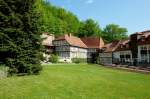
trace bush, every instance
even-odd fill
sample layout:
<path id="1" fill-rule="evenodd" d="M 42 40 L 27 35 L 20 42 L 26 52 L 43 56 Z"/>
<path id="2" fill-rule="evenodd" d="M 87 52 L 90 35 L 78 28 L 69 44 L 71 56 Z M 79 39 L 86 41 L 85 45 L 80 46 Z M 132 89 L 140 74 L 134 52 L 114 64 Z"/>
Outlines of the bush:
<path id="1" fill-rule="evenodd" d="M 30 64 L 33 66 L 29 66 L 29 69 L 27 70 L 28 74 L 40 74 L 38 73 L 42 70 L 42 66 L 40 65 L 36 65 L 38 64 L 34 65 Z"/>
<path id="2" fill-rule="evenodd" d="M 78 63 L 76 64 L 81 63 L 87 63 L 87 59 L 83 58 L 72 58 L 72 62 L 74 63 Z"/>
<path id="3" fill-rule="evenodd" d="M 54 63 L 58 63 L 58 55 L 52 54 L 49 60 L 50 62 Z"/>
<path id="4" fill-rule="evenodd" d="M 42 66 L 38 63 L 36 63 L 36 60 L 32 60 L 32 64 L 29 60 L 30 63 L 26 63 L 23 61 L 12 59 L 8 58 L 7 61 L 7 66 L 9 66 L 8 74 L 9 76 L 13 76 L 15 74 L 19 75 L 18 74 L 20 75 L 21 74 L 27 75 L 34 74 L 40 74 L 38 73 L 42 70 Z"/>

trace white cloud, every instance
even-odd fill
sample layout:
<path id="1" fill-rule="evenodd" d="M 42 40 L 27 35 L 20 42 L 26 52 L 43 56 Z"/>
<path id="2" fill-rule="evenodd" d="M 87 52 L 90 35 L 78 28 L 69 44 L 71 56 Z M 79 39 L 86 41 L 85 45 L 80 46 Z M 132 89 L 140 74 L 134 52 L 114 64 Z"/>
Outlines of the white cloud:
<path id="1" fill-rule="evenodd" d="M 95 1 L 93 0 L 87 0 L 86 2 L 87 4 L 91 4 Z"/>

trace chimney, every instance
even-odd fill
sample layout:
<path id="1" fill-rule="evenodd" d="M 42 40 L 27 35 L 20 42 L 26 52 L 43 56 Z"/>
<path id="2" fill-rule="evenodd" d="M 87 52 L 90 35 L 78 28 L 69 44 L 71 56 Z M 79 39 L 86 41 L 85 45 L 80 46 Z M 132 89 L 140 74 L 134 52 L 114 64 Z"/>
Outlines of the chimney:
<path id="1" fill-rule="evenodd" d="M 70 37 L 73 35 L 70 33 L 67 35 Z"/>

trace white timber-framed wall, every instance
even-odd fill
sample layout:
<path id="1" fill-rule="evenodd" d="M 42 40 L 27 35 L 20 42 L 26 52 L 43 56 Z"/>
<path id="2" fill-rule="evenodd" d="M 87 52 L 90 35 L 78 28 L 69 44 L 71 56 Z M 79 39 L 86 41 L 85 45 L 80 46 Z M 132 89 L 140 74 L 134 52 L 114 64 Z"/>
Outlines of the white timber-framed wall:
<path id="1" fill-rule="evenodd" d="M 150 63 L 150 44 L 146 44 L 148 45 L 138 45 L 138 62 L 146 62 Z"/>
<path id="2" fill-rule="evenodd" d="M 55 40 L 57 41 L 53 41 L 53 43 L 55 46 L 55 51 L 58 55 L 59 57 L 59 61 L 62 62 L 72 62 L 72 58 L 80 58 L 87 59 L 87 49 L 85 48 L 83 48 L 75 46 L 70 45 L 66 40 Z"/>
<path id="3" fill-rule="evenodd" d="M 70 46 L 70 55 L 71 59 L 74 58 L 81 58 L 86 59 L 87 57 L 87 49 L 79 47 L 74 46 Z"/>

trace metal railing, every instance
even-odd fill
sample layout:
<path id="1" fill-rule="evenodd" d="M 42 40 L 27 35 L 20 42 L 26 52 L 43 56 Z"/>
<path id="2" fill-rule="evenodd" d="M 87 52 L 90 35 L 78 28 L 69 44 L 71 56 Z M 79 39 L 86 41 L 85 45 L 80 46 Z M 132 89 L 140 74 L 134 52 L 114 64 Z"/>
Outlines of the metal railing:
<path id="1" fill-rule="evenodd" d="M 150 59 L 146 58 L 148 59 L 144 59 L 132 58 L 122 58 L 118 59 L 113 59 L 113 63 L 115 64 L 119 64 L 133 66 L 150 66 Z"/>

